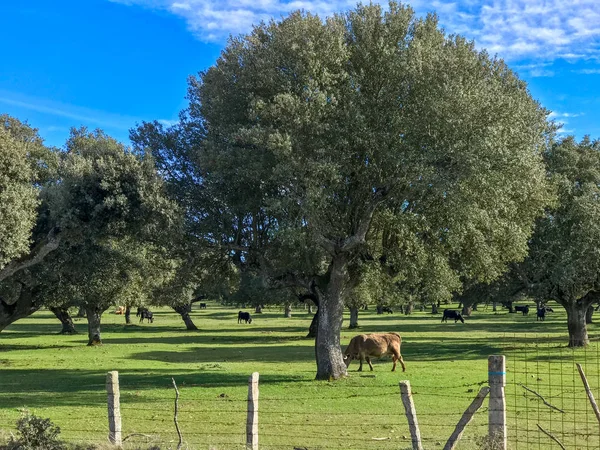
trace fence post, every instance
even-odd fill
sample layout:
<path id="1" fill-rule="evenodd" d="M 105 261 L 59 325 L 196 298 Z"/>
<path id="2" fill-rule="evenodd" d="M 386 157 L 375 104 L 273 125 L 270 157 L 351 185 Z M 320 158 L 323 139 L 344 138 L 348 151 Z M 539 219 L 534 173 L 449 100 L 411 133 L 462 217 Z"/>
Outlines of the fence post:
<path id="1" fill-rule="evenodd" d="M 108 438 L 111 443 L 117 446 L 122 446 L 122 433 L 120 409 L 120 396 L 118 371 L 112 371 L 107 373 L 106 386 L 108 397 L 108 411 L 109 433 Z"/>
<path id="2" fill-rule="evenodd" d="M 259 391 L 258 386 L 259 376 L 259 372 L 254 372 L 249 379 L 248 390 L 247 416 L 246 433 L 246 448 L 250 450 L 258 450 L 258 405 Z"/>
<path id="3" fill-rule="evenodd" d="M 414 404 L 409 380 L 404 380 L 399 383 L 400 385 L 401 396 L 408 421 L 411 437 L 413 450 L 423 450 L 417 418 L 416 410 Z"/>
<path id="4" fill-rule="evenodd" d="M 496 445 L 494 448 L 505 450 L 507 449 L 506 411 L 506 404 L 504 388 L 506 383 L 505 355 L 491 355 L 488 359 L 488 380 L 490 389 L 489 408 L 489 438 Z"/>

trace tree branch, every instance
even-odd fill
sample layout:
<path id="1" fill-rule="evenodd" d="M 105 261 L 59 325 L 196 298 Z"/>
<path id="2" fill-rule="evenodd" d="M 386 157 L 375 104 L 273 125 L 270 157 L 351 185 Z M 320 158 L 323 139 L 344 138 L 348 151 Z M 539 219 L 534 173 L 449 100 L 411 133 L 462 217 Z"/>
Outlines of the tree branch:
<path id="1" fill-rule="evenodd" d="M 545 405 L 551 408 L 564 414 L 566 412 L 552 405 L 545 400 L 540 394 L 533 390 L 520 383 L 519 384 L 519 385 L 528 391 L 539 397 L 543 402 Z"/>
<path id="2" fill-rule="evenodd" d="M 371 224 L 373 215 L 379 204 L 383 202 L 387 194 L 387 189 L 377 189 L 375 192 L 371 201 L 367 206 L 360 219 L 359 220 L 356 232 L 351 236 L 345 239 L 339 249 L 340 252 L 348 252 L 365 242 L 366 235 Z"/>
<path id="3" fill-rule="evenodd" d="M 35 247 L 25 258 L 18 261 L 17 260 L 13 260 L 0 271 L 0 282 L 15 274 L 17 272 L 35 265 L 39 263 L 50 253 L 58 248 L 61 238 L 59 229 L 55 227 L 49 232 L 44 241 Z"/>

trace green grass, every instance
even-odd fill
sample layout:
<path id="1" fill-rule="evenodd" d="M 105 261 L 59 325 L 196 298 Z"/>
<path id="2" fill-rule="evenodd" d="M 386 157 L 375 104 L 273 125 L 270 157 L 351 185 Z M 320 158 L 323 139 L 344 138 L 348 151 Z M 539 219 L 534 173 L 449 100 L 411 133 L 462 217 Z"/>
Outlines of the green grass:
<path id="1" fill-rule="evenodd" d="M 186 449 L 231 449 L 244 448 L 247 384 L 251 372 L 260 372 L 259 426 L 261 449 L 399 449 L 410 448 L 410 436 L 399 393 L 398 381 L 408 379 L 411 383 L 425 449 L 442 447 L 480 387 L 487 384 L 487 357 L 492 354 L 507 354 L 507 399 L 510 448 L 560 448 L 536 429 L 538 423 L 570 448 L 600 448 L 598 426 L 573 362 L 582 362 L 596 397 L 600 397 L 600 362 L 598 344 L 595 339 L 588 349 L 572 351 L 566 347 L 566 315 L 557 306 L 542 324 L 530 316 L 477 310 L 466 324 L 440 323 L 440 317 L 419 311 L 411 316 L 391 315 L 377 316 L 373 310 L 359 313 L 360 330 L 343 330 L 342 339 L 344 346 L 357 333 L 395 331 L 403 337 L 402 352 L 408 371 L 391 373 L 391 359 L 374 361 L 375 371 L 357 372 L 358 362 L 351 363 L 348 378 L 334 382 L 315 382 L 314 343 L 304 338 L 311 318 L 301 309 L 290 319 L 284 319 L 282 311 L 274 308 L 254 317 L 253 325 L 237 324 L 237 310 L 208 303 L 208 310 L 194 310 L 193 319 L 201 331 L 187 332 L 177 314 L 166 309 L 155 311 L 155 324 L 124 325 L 124 318 L 107 312 L 103 317 L 103 347 L 88 348 L 85 318 L 76 323 L 80 335 L 59 336 L 60 323 L 46 310 L 16 323 L 0 334 L 0 435 L 10 432 L 23 409 L 52 420 L 61 427 L 63 439 L 72 442 L 106 443 L 107 427 L 105 380 L 107 371 L 119 370 L 124 435 L 141 432 L 151 437 L 132 436 L 125 447 L 159 445 L 163 448 L 176 448 L 177 438 L 173 422 L 174 391 L 170 379 L 174 377 L 181 393 L 179 418 Z M 467 428 L 458 449 L 478 449 L 487 431 L 487 401 Z M 550 410 L 538 397 L 525 391 L 518 383 L 527 385 L 565 413 Z M 593 339 L 599 334 L 594 323 L 588 328 Z"/>

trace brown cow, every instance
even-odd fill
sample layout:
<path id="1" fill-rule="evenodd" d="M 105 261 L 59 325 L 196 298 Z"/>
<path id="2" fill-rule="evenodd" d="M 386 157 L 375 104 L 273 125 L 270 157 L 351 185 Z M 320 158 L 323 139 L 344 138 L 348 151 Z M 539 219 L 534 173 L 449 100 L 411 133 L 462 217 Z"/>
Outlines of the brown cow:
<path id="1" fill-rule="evenodd" d="M 117 309 L 115 310 L 115 314 L 120 315 L 126 314 L 125 313 L 126 308 L 123 306 L 117 306 Z"/>
<path id="2" fill-rule="evenodd" d="M 366 359 L 372 372 L 373 368 L 370 357 L 380 357 L 386 355 L 392 355 L 393 363 L 392 371 L 395 371 L 397 363 L 399 360 L 404 373 L 406 369 L 403 359 L 400 353 L 401 337 L 396 333 L 376 333 L 372 334 L 366 334 L 358 335 L 352 338 L 348 346 L 344 352 L 344 361 L 347 368 L 353 359 L 360 359 L 360 365 L 358 371 L 362 371 L 363 359 Z"/>

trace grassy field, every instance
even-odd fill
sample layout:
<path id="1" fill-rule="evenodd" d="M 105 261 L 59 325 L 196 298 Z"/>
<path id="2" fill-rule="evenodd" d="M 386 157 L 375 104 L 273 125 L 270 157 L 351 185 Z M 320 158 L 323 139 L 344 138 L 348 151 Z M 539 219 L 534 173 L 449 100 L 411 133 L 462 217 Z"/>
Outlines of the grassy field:
<path id="1" fill-rule="evenodd" d="M 391 359 L 376 360 L 374 372 L 357 372 L 358 362 L 351 363 L 348 378 L 334 382 L 315 382 L 314 343 L 304 338 L 311 320 L 304 310 L 294 311 L 294 316 L 286 320 L 279 309 L 268 309 L 250 325 L 237 324 L 237 310 L 209 303 L 207 310 L 194 310 L 193 318 L 200 331 L 186 331 L 178 314 L 168 310 L 156 310 L 154 324 L 124 325 L 124 317 L 106 313 L 103 318 L 103 346 L 88 349 L 85 318 L 76 322 L 80 335 L 60 336 L 60 323 L 46 310 L 16 323 L 0 334 L 0 429 L 6 436 L 24 410 L 52 419 L 61 429 L 65 441 L 106 444 L 107 426 L 105 380 L 107 371 L 119 370 L 124 436 L 137 432 L 148 436 L 131 436 L 125 448 L 176 448 L 177 437 L 173 423 L 174 392 L 170 377 L 174 377 L 181 392 L 179 419 L 186 449 L 233 449 L 244 448 L 247 386 L 250 373 L 260 372 L 259 426 L 261 449 L 410 449 L 410 437 L 397 383 L 407 378 L 411 383 L 425 449 L 441 448 L 480 387 L 487 384 L 487 357 L 492 354 L 507 355 L 507 399 L 510 448 L 561 448 L 537 429 L 537 424 L 551 432 L 570 449 L 600 448 L 599 426 L 589 404 L 573 362 L 582 362 L 596 396 L 600 397 L 600 363 L 596 324 L 589 325 L 593 343 L 585 350 L 572 351 L 566 347 L 566 315 L 557 306 L 544 323 L 536 322 L 535 313 L 525 316 L 503 312 L 476 311 L 466 324 L 440 323 L 440 317 L 422 311 L 406 317 L 399 314 L 377 316 L 374 311 L 360 312 L 360 330 L 344 330 L 342 337 L 344 346 L 357 333 L 395 331 L 403 337 L 402 352 L 408 371 L 391 373 Z M 480 449 L 487 430 L 487 401 L 466 430 L 458 449 Z M 525 390 L 520 384 L 527 385 L 564 413 L 548 408 L 537 396 Z"/>

